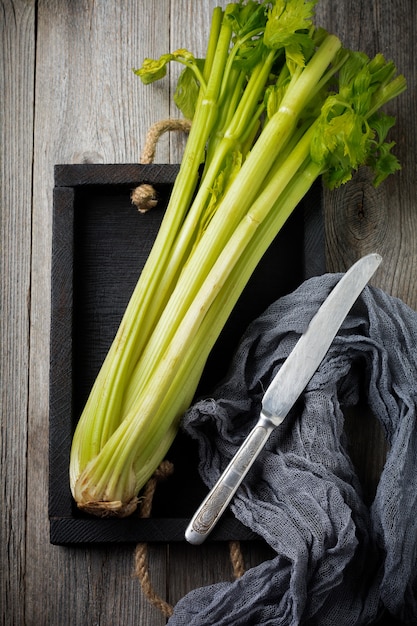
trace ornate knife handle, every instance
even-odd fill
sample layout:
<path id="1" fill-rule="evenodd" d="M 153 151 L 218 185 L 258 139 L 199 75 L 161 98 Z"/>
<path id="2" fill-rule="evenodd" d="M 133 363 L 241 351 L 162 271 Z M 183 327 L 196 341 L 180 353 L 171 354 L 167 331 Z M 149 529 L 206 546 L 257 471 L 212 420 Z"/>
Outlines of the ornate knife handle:
<path id="1" fill-rule="evenodd" d="M 202 543 L 212 530 L 230 502 L 237 489 L 263 447 L 274 427 L 273 423 L 266 418 L 261 418 L 252 430 L 217 482 L 207 496 L 193 517 L 185 533 L 185 538 L 189 543 L 197 545 Z"/>

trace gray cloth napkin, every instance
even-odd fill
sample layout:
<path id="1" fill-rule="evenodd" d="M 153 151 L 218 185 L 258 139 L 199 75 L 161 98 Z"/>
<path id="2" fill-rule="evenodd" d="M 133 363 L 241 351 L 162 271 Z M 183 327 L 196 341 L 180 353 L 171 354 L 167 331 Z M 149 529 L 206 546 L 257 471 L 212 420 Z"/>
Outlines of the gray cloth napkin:
<path id="1" fill-rule="evenodd" d="M 353 307 L 321 365 L 308 385 L 305 392 L 282 426 L 275 430 L 234 498 L 232 509 L 238 519 L 266 540 L 276 554 L 271 560 L 249 570 L 236 582 L 223 582 L 189 592 L 176 606 L 168 626 L 285 625 L 316 624 L 322 626 L 371 624 L 386 609 L 406 624 L 417 624 L 417 429 L 416 420 L 417 378 L 417 314 L 402 302 L 375 288 L 367 287 Z M 341 276 L 335 273 L 307 280 L 296 291 L 272 304 L 247 330 L 241 341 L 227 377 L 210 398 L 199 401 L 184 416 L 182 428 L 198 442 L 201 462 L 199 471 L 206 484 L 212 486 L 258 418 L 263 392 L 318 308 Z M 364 502 L 361 487 L 347 450 L 347 439 L 344 428 L 344 412 L 347 407 L 356 405 L 361 394 L 383 427 L 389 446 L 389 451 L 373 503 L 369 508 Z"/>

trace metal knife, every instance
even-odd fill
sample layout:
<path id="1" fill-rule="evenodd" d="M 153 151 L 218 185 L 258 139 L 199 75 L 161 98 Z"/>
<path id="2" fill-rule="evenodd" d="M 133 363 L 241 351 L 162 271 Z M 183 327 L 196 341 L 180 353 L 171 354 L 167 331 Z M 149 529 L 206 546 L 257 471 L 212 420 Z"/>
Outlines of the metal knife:
<path id="1" fill-rule="evenodd" d="M 383 259 L 376 253 L 361 258 L 346 272 L 330 293 L 310 322 L 306 331 L 300 338 L 269 386 L 263 398 L 260 418 L 221 476 L 209 493 L 193 517 L 185 533 L 186 540 L 192 544 L 200 544 L 206 539 L 229 504 L 240 484 L 265 444 L 272 431 L 281 424 L 319 366 L 345 318 L 361 292 Z"/>

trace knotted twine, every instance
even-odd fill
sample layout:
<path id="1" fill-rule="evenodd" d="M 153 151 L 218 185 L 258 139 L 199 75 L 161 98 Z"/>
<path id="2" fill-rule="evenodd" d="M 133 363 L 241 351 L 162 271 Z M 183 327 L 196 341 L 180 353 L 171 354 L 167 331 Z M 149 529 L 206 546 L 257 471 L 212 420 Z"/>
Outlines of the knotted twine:
<path id="1" fill-rule="evenodd" d="M 167 602 L 157 593 L 152 584 L 149 570 L 148 555 L 148 548 L 147 544 L 142 542 L 137 544 L 134 554 L 134 573 L 141 585 L 142 591 L 151 604 L 161 611 L 164 616 L 168 617 L 172 615 L 174 609 L 172 605 Z M 169 478 L 172 474 L 174 470 L 173 464 L 167 460 L 163 460 L 157 469 L 144 487 L 143 494 L 139 502 L 139 517 L 146 519 L 150 517 L 152 509 L 153 500 L 158 483 Z M 244 565 L 242 553 L 240 547 L 240 542 L 236 541 L 230 541 L 229 546 L 230 558 L 235 578 L 242 576 L 244 572 Z"/>
<path id="2" fill-rule="evenodd" d="M 283 425 L 275 430 L 233 500 L 232 509 L 238 519 L 262 537 L 275 551 L 273 558 L 249 570 L 233 583 L 223 582 L 189 592 L 175 607 L 168 626 L 297 626 L 301 624 L 327 626 L 358 626 L 375 622 L 384 610 L 407 624 L 417 624 L 417 441 L 416 410 L 417 366 L 417 314 L 402 302 L 375 288 L 366 287 L 343 324 L 327 355 Z M 341 276 L 328 274 L 307 281 L 294 292 L 271 305 L 247 330 L 232 362 L 228 376 L 211 397 L 197 402 L 184 416 L 183 429 L 198 442 L 200 462 L 199 471 L 206 484 L 211 488 L 258 418 L 264 391 L 321 304 Z M 365 505 L 360 482 L 347 450 L 348 443 L 344 428 L 344 412 L 358 403 L 363 394 L 369 407 L 382 426 L 390 448 L 372 506 Z"/>
<path id="3" fill-rule="evenodd" d="M 151 164 L 154 159 L 158 141 L 165 132 L 172 131 L 178 131 L 188 133 L 191 127 L 191 121 L 184 119 L 173 119 L 169 118 L 157 122 L 150 127 L 147 134 L 144 147 L 139 162 L 142 164 Z M 146 183 L 140 185 L 133 190 L 131 194 L 131 201 L 137 208 L 139 212 L 144 213 L 153 208 L 157 205 L 157 194 L 152 185 Z"/>
<path id="4" fill-rule="evenodd" d="M 135 574 L 140 581 L 142 590 L 147 599 L 167 617 L 173 614 L 173 607 L 157 594 L 151 582 L 148 563 L 148 551 L 146 543 L 138 543 L 134 552 Z M 174 467 L 169 461 L 165 460 L 160 465 L 146 484 L 143 495 L 139 503 L 139 514 L 141 518 L 149 518 L 151 514 L 153 499 L 158 482 L 167 479 L 173 473 Z"/>
<path id="5" fill-rule="evenodd" d="M 146 543 L 138 543 L 134 555 L 135 575 L 139 580 L 143 592 L 147 599 L 167 617 L 173 614 L 173 607 L 157 594 L 151 582 L 148 564 L 148 548 Z M 158 140 L 167 131 L 178 131 L 188 133 L 191 127 L 191 121 L 184 119 L 170 119 L 160 120 L 150 127 L 146 137 L 145 144 L 140 159 L 140 164 L 151 164 L 154 159 Z M 139 505 L 139 513 L 141 518 L 149 518 L 151 514 L 153 498 L 159 481 L 167 479 L 174 472 L 174 465 L 165 459 L 159 466 L 144 488 Z M 156 191 L 153 186 L 146 183 L 138 186 L 131 192 L 131 200 L 140 213 L 145 213 L 155 207 L 158 201 Z M 241 577 L 245 571 L 243 557 L 239 541 L 229 541 L 229 547 L 230 558 L 235 579 Z"/>

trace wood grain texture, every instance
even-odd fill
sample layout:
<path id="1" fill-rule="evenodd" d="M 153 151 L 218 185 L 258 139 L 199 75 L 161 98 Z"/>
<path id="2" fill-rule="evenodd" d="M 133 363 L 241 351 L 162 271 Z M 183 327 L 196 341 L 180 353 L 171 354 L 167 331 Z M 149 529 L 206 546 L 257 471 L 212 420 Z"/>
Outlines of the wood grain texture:
<path id="1" fill-rule="evenodd" d="M 354 0 L 347 0 L 343 2 L 319 4 L 318 18 L 323 26 L 338 34 L 345 46 L 362 50 L 370 56 L 380 52 L 394 61 L 399 72 L 407 78 L 408 90 L 384 108 L 387 113 L 396 117 L 396 125 L 389 136 L 397 144 L 394 150 L 402 165 L 402 171 L 391 177 L 375 190 L 372 184 L 372 177 L 365 169 L 358 172 L 350 183 L 333 192 L 326 192 L 324 202 L 326 221 L 327 264 L 330 271 L 343 271 L 360 256 L 372 251 L 379 252 L 385 260 L 373 279 L 373 284 L 402 299 L 413 308 L 417 308 L 416 269 L 417 206 L 415 194 L 417 183 L 417 170 L 415 166 L 415 149 L 417 138 L 416 66 L 415 61 L 417 51 L 415 34 L 417 21 L 417 4 L 406 0 L 397 0 L 393 2 L 358 2 Z"/>
<path id="2" fill-rule="evenodd" d="M 1 192 L 0 269 L 1 280 L 0 367 L 2 424 L 1 471 L 2 493 L 0 599 L 2 623 L 20 626 L 66 626 L 70 624 L 133 625 L 160 626 L 166 619 L 146 601 L 134 576 L 132 546 L 63 548 L 50 545 L 47 513 L 49 338 L 53 168 L 56 163 L 128 163 L 138 161 L 148 127 L 155 121 L 178 114 L 172 102 L 173 77 L 145 89 L 131 71 L 147 56 L 155 56 L 184 45 L 199 54 L 204 52 L 211 8 L 226 2 L 177 0 L 70 0 L 1 0 L 0 141 Z M 362 254 L 375 249 L 384 256 L 384 263 L 373 282 L 417 309 L 416 176 L 415 158 L 416 136 L 416 0 L 320 0 L 317 11 L 320 23 L 338 34 L 346 45 L 358 47 L 371 54 L 380 51 L 393 59 L 410 84 L 408 91 L 388 107 L 398 120 L 392 135 L 404 169 L 375 191 L 366 172 L 360 172 L 349 186 L 325 196 L 326 254 L 329 271 L 343 270 Z M 231 569 L 225 545 L 201 549 L 156 545 L 149 550 L 151 578 L 158 592 L 172 603 L 197 585 L 231 579 Z M 181 156 L 185 140 L 176 135 L 159 140 L 155 163 L 176 162 Z M 366 472 L 376 476 L 382 448 L 377 435 L 362 435 L 370 444 L 360 455 Z M 248 567 L 269 555 L 253 545 L 243 547 Z"/>
<path id="3" fill-rule="evenodd" d="M 34 2 L 11 2 L 7 0 L 0 3 L 0 177 L 0 274 L 1 278 L 0 315 L 1 456 L 0 463 L 1 506 L 0 569 L 0 611 L 10 619 L 9 623 L 23 624 L 25 619 L 26 532 L 27 514 L 27 428 L 29 333 L 31 230 L 32 198 L 33 108 L 34 69 L 35 65 L 34 48 L 35 17 Z"/>

